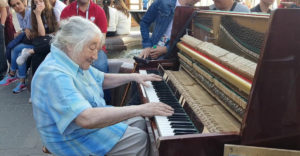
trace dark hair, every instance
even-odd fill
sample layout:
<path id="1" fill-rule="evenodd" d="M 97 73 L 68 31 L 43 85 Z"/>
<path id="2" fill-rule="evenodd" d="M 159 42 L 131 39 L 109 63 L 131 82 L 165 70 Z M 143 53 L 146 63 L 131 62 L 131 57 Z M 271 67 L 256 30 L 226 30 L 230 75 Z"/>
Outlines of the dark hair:
<path id="1" fill-rule="evenodd" d="M 12 7 L 10 3 L 11 1 L 12 0 L 8 0 L 7 2 L 10 7 Z M 24 0 L 19 0 L 23 3 L 24 3 Z M 26 6 L 28 4 L 24 4 L 26 8 Z"/>
<path id="2" fill-rule="evenodd" d="M 111 4 L 111 0 L 103 0 L 102 2 L 104 11 L 106 15 L 107 21 L 108 24 L 109 22 L 110 17 L 108 5 L 109 7 Z"/>

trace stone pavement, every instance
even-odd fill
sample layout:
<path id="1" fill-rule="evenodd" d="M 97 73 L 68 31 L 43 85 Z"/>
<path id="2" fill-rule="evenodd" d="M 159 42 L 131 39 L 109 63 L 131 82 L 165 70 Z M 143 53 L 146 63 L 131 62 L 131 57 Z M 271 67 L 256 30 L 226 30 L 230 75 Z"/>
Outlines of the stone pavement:
<path id="1" fill-rule="evenodd" d="M 17 85 L 16 81 L 14 83 L 8 86 L 0 86 L 0 156 L 48 156 L 42 152 L 42 144 L 38 133 L 35 126 L 35 122 L 33 118 L 32 105 L 28 103 L 29 98 L 30 94 L 28 90 L 26 90 L 18 94 L 13 94 L 12 89 Z"/>

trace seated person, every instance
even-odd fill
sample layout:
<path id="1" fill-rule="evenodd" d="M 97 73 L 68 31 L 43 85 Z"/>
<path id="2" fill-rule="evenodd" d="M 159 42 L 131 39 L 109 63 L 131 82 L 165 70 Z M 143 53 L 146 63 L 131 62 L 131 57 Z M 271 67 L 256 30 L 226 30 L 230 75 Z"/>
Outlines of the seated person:
<path id="1" fill-rule="evenodd" d="M 215 3 L 210 6 L 209 7 L 210 10 L 217 10 L 226 11 L 243 12 L 250 12 L 249 8 L 246 6 L 240 3 L 235 1 L 236 0 L 213 0 L 214 2 Z"/>
<path id="2" fill-rule="evenodd" d="M 53 7 L 48 0 L 32 0 L 31 2 L 32 10 L 31 16 L 32 24 L 32 31 L 33 43 L 32 43 L 34 47 L 30 50 L 24 49 L 26 50 L 22 50 L 22 52 L 16 61 L 19 65 L 26 63 L 27 58 L 32 55 L 32 69 L 33 75 L 40 64 L 44 59 L 50 51 L 50 41 L 52 37 L 51 36 L 57 31 L 58 27 L 58 22 L 56 17 L 54 13 L 54 9 Z"/>
<path id="3" fill-rule="evenodd" d="M 106 15 L 107 22 L 108 24 L 106 36 L 107 37 L 115 36 L 116 34 L 117 17 L 117 11 L 116 9 L 111 7 L 111 0 L 104 0 L 102 1 L 103 5 L 103 9 Z"/>
<path id="4" fill-rule="evenodd" d="M 270 7 L 274 2 L 274 0 L 260 0 L 260 3 L 254 7 L 252 9 L 251 7 L 251 12 L 260 12 L 267 13 L 271 13 L 271 11 Z"/>
<path id="5" fill-rule="evenodd" d="M 14 34 L 14 40 L 10 41 L 6 48 L 6 56 L 9 63 L 11 63 L 11 50 L 21 42 L 25 44 L 31 44 L 31 40 L 30 42 L 31 36 L 31 32 L 30 34 L 31 26 L 31 8 L 26 5 L 24 0 L 8 0 L 8 4 L 15 10 L 20 27 L 22 30 Z M 25 37 L 26 35 L 26 39 Z"/>
<path id="6" fill-rule="evenodd" d="M 131 25 L 131 15 L 128 8 L 127 9 L 126 5 L 123 0 L 114 0 L 114 5 L 113 7 L 117 9 L 117 19 L 116 34 L 119 35 L 125 35 L 130 33 Z"/>
<path id="7" fill-rule="evenodd" d="M 9 0 L 8 2 L 11 7 L 16 11 L 18 20 L 21 28 L 26 32 L 20 32 L 16 34 L 16 38 L 8 44 L 7 53 L 7 59 L 9 60 L 10 66 L 8 74 L 0 81 L 0 85 L 8 85 L 15 81 L 19 78 L 19 81 L 15 88 L 13 89 L 13 93 L 19 93 L 27 88 L 25 81 L 27 69 L 27 65 L 26 64 L 18 65 L 16 62 L 17 58 L 22 50 L 22 49 L 27 48 L 33 48 L 33 46 L 29 43 L 25 43 L 24 41 L 25 37 L 28 41 L 31 37 L 30 29 L 31 27 L 31 12 L 30 8 L 25 8 L 25 2 L 20 0 Z M 16 72 L 18 72 L 18 78 L 17 76 Z"/>
<path id="8" fill-rule="evenodd" d="M 173 114 L 174 110 L 169 106 L 160 102 L 154 103 L 149 103 L 133 106 L 117 107 L 107 106 L 103 98 L 103 89 L 116 87 L 123 84 L 133 81 L 146 85 L 145 81 L 158 81 L 162 80 L 160 76 L 152 74 L 148 75 L 134 74 L 108 74 L 100 71 L 91 66 L 92 62 L 97 59 L 98 50 L 102 47 L 104 36 L 95 24 L 88 20 L 78 16 L 74 16 L 64 21 L 61 21 L 59 30 L 53 40 L 50 53 L 39 67 L 34 76 L 32 82 L 32 90 L 31 94 L 34 117 L 43 143 L 52 154 L 57 155 L 81 156 L 96 155 L 133 155 L 148 156 L 148 137 L 145 131 L 145 120 L 141 117 L 148 117 L 156 115 L 169 116 Z"/>
<path id="9" fill-rule="evenodd" d="M 140 22 L 140 29 L 142 37 L 142 43 L 143 49 L 139 57 L 147 59 L 164 59 L 164 56 L 171 50 L 167 49 L 170 47 L 169 42 L 173 23 L 174 11 L 177 6 L 192 6 L 201 0 L 172 0 L 168 1 L 164 0 L 156 0 L 150 6 Z M 152 34 L 150 38 L 149 30 L 152 23 L 155 23 L 155 27 Z"/>

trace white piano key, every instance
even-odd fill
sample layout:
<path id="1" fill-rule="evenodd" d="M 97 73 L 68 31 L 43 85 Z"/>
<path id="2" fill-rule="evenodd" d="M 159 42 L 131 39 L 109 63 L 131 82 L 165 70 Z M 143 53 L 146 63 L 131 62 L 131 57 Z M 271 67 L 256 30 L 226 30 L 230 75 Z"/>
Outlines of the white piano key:
<path id="1" fill-rule="evenodd" d="M 154 118 L 159 132 L 161 136 L 173 136 L 175 135 L 174 130 L 171 126 L 171 124 L 168 120 L 167 117 L 161 116 L 155 116 Z M 144 88 L 146 95 L 148 98 L 149 102 L 160 102 L 158 97 L 152 84 L 149 80 L 147 83 L 149 86 L 150 87 L 145 87 L 142 85 L 141 84 L 141 88 Z M 147 74 L 146 70 L 140 70 L 139 73 L 142 74 Z"/>

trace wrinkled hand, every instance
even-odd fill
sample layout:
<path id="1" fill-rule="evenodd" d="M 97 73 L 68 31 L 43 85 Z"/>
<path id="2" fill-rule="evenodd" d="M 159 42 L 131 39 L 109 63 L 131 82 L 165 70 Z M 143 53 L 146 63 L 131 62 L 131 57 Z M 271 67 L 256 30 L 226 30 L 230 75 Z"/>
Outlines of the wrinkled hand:
<path id="1" fill-rule="evenodd" d="M 149 56 L 151 48 L 147 47 L 149 48 L 142 49 L 144 50 L 140 53 L 139 57 L 145 59 Z"/>
<path id="2" fill-rule="evenodd" d="M 148 81 L 161 81 L 162 79 L 162 77 L 158 75 L 152 74 L 146 74 L 148 75 L 141 74 L 137 74 L 135 77 L 135 81 L 138 83 L 142 84 L 144 86 L 149 87 L 149 85 L 145 82 Z"/>
<path id="3" fill-rule="evenodd" d="M 36 5 L 36 9 L 32 11 L 36 14 L 34 15 L 39 15 L 40 16 L 42 12 L 45 8 L 45 4 L 44 3 L 40 3 Z"/>
<path id="4" fill-rule="evenodd" d="M 166 53 L 167 53 L 167 47 L 165 46 L 157 46 L 157 48 L 153 49 L 152 47 L 150 51 L 150 56 L 152 59 L 156 59 L 160 56 Z"/>
<path id="5" fill-rule="evenodd" d="M 174 113 L 174 109 L 168 105 L 165 104 L 160 102 L 151 102 L 153 103 L 148 103 L 140 105 L 138 106 L 142 109 L 140 110 L 141 112 L 141 116 L 147 117 L 158 116 L 170 116 Z"/>

